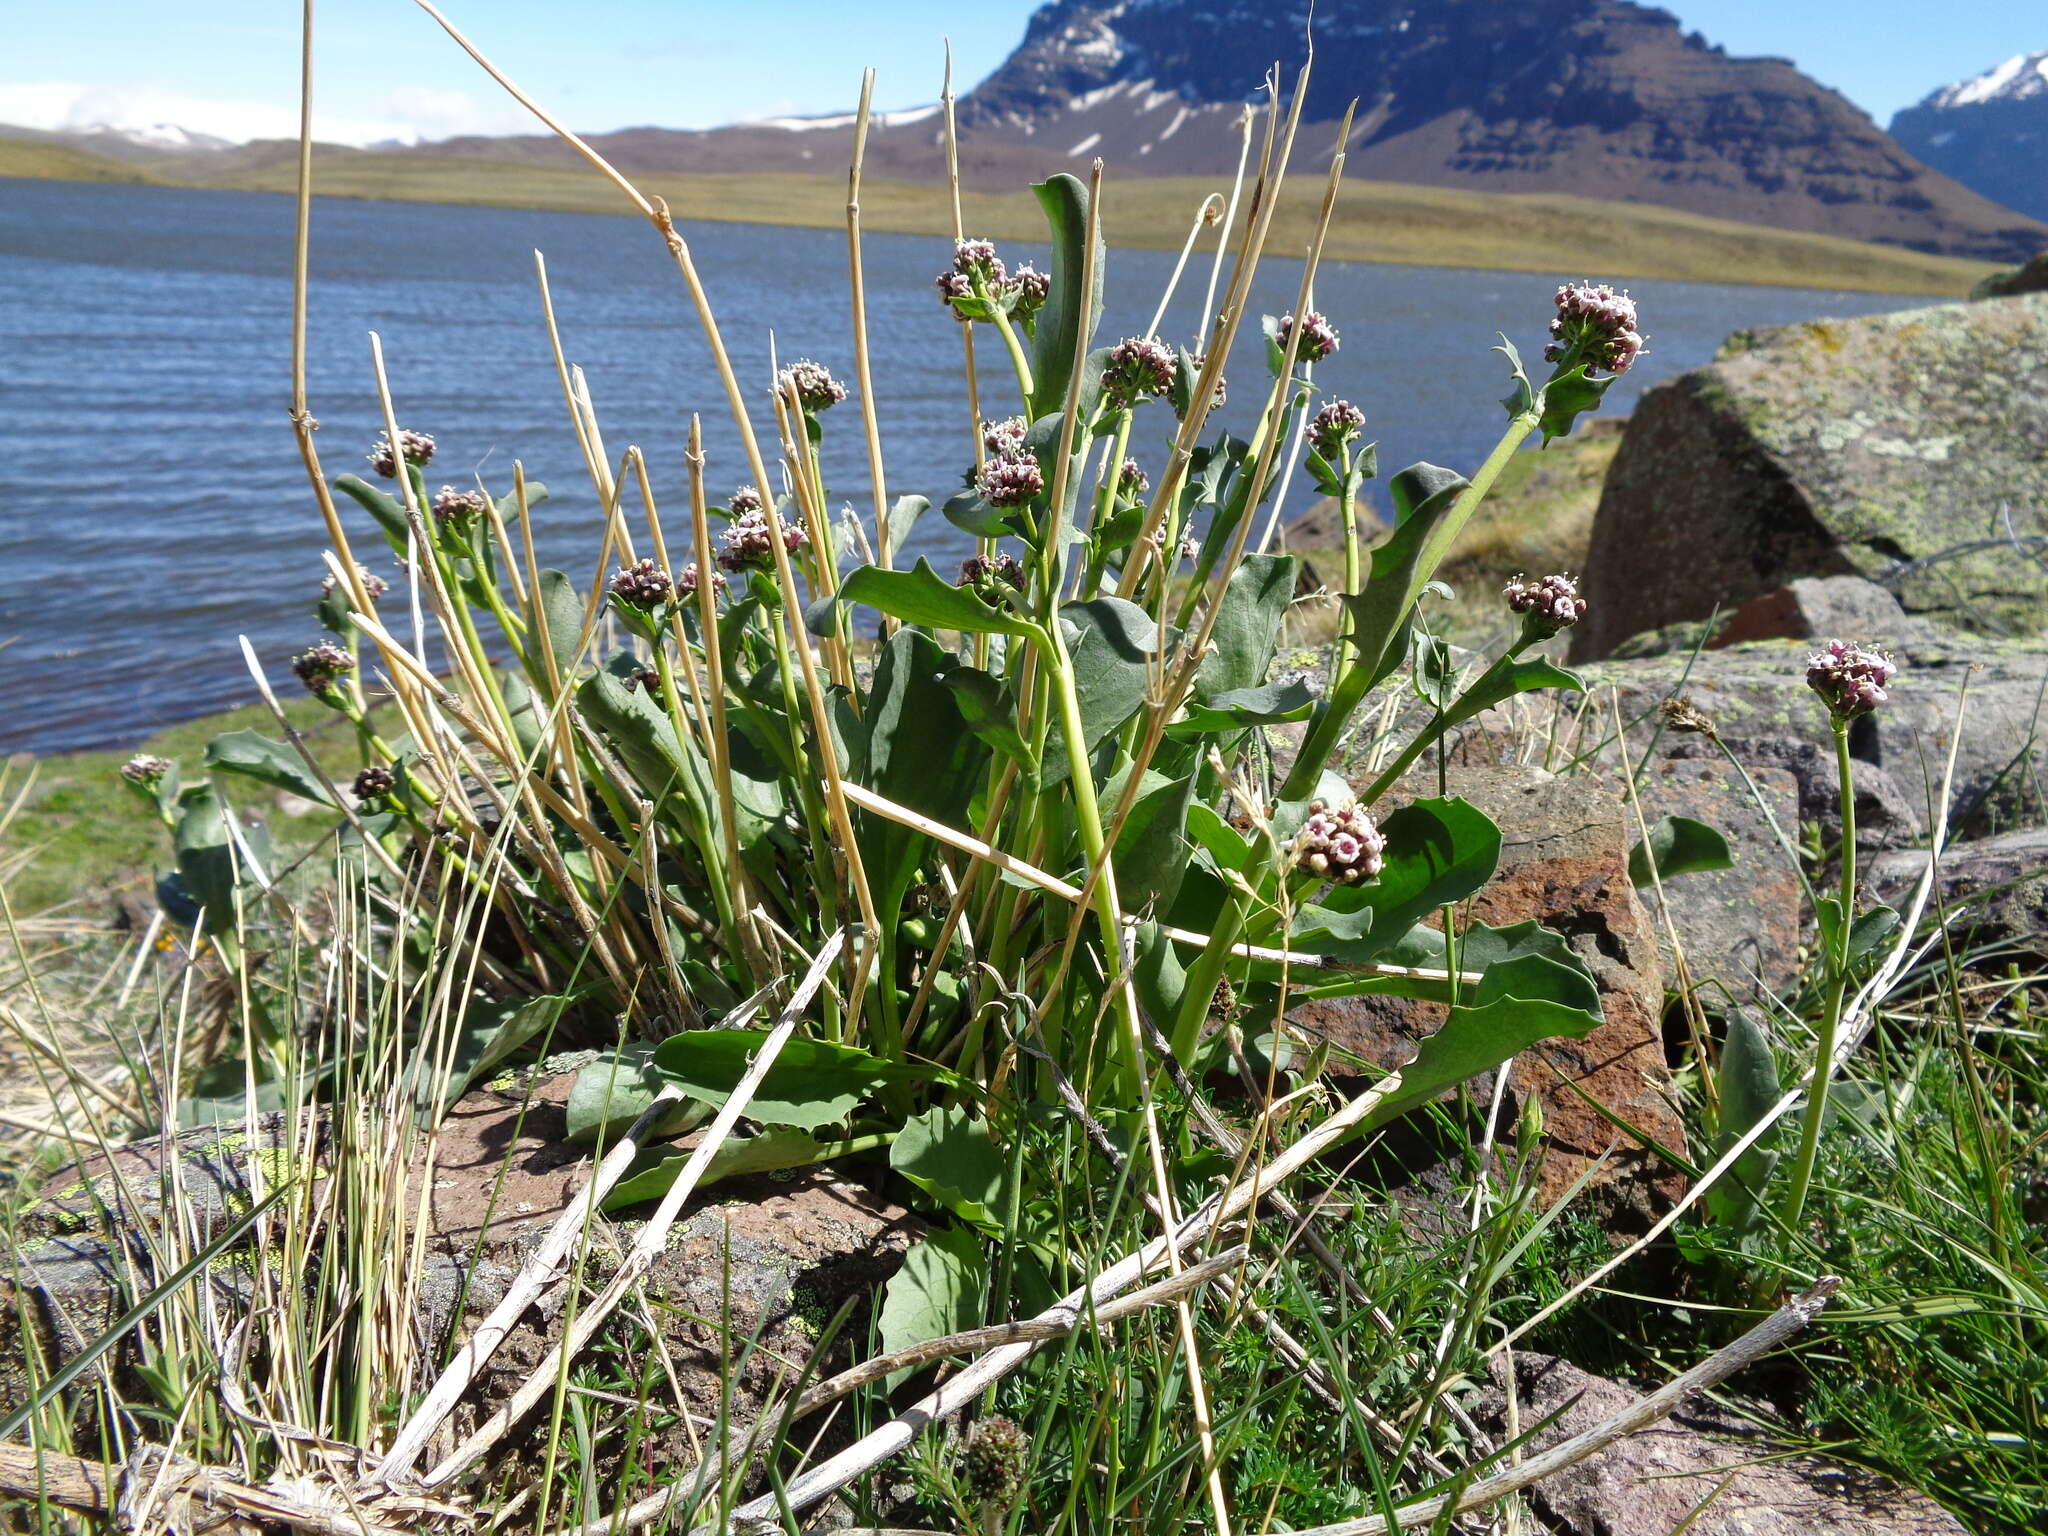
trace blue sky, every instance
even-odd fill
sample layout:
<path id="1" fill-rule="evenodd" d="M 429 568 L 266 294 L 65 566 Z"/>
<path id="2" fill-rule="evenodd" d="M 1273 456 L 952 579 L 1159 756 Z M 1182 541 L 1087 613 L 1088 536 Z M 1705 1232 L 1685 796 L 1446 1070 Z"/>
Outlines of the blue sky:
<path id="1" fill-rule="evenodd" d="M 599 130 L 639 124 L 694 126 L 851 106 L 864 65 L 878 68 L 877 104 L 886 110 L 936 98 L 943 36 L 951 35 L 962 90 L 996 66 L 1021 35 L 1034 0 L 614 0 L 447 0 L 443 9 L 515 78 L 579 129 Z M 0 121 L 43 127 L 171 123 L 236 139 L 295 133 L 298 5 L 291 0 L 0 0 Z M 1665 0 L 1686 24 L 1737 54 L 1783 54 L 1882 121 L 1939 85 L 1978 74 L 2013 54 L 2048 48 L 2048 5 L 2025 0 Z M 318 7 L 320 136 L 352 142 L 522 131 L 531 125 L 410 0 L 322 0 Z"/>

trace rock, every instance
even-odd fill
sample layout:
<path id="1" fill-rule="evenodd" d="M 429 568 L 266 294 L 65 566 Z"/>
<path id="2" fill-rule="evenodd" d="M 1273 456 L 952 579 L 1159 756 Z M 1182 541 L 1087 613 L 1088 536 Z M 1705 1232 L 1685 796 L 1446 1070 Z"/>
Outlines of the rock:
<path id="1" fill-rule="evenodd" d="M 1966 906 L 1970 910 L 1956 930 L 1967 934 L 1973 944 L 2009 946 L 2008 950 L 2048 959 L 2048 829 L 2032 828 L 1970 842 L 1952 844 L 1942 855 L 1938 896 L 1946 907 Z M 1929 859 L 1926 850 L 1902 850 L 1883 855 L 1869 866 L 1866 878 L 1871 894 L 1895 907 L 1909 898 Z"/>
<path id="2" fill-rule="evenodd" d="M 1769 639 L 1823 640 L 1836 637 L 1854 640 L 1880 636 L 1897 644 L 1911 621 L 1889 589 L 1858 576 L 1844 576 L 1803 577 L 1751 599 L 1733 614 L 1707 644 L 1716 649 L 1745 641 Z"/>
<path id="3" fill-rule="evenodd" d="M 2034 633 L 2048 620 L 2048 571 L 2008 540 L 2005 515 L 2022 539 L 2048 532 L 2037 524 L 2048 490 L 2048 293 L 1984 304 L 1959 304 L 1737 333 L 1715 363 L 1651 388 L 1641 397 L 1605 483 L 1583 583 L 1592 607 L 1572 638 L 1575 659 L 1601 658 L 1631 634 L 1731 609 L 1800 577 L 1850 575 L 1890 579 L 1908 612 L 1940 614 L 1990 633 Z"/>
<path id="4" fill-rule="evenodd" d="M 1683 1404 L 1679 1413 L 1612 1444 L 1531 1488 L 1525 1496 L 1545 1529 L 1566 1536 L 1667 1536 L 1680 1529 L 1697 1536 L 1966 1536 L 1967 1528 L 1929 1497 L 1861 1469 L 1810 1457 L 1771 1460 L 1772 1449 L 1755 1431 L 1735 1422 L 1688 1412 Z M 1524 1430 L 1556 1414 L 1523 1448 L 1526 1460 L 1631 1408 L 1644 1396 L 1628 1386 L 1589 1374 L 1553 1357 L 1521 1353 L 1513 1362 L 1517 1423 Z M 1476 1416 L 1484 1427 L 1506 1430 L 1508 1365 L 1496 1356 L 1493 1387 L 1481 1397 Z"/>
<path id="5" fill-rule="evenodd" d="M 2048 249 L 2037 254 L 2022 267 L 1990 275 L 1974 286 L 1969 296 L 1973 300 L 1986 300 L 2039 292 L 2048 292 Z"/>
<path id="6" fill-rule="evenodd" d="M 1611 1146 L 1616 1150 L 1588 1190 L 1617 1228 L 1640 1230 L 1683 1189 L 1678 1173 L 1659 1164 L 1583 1101 L 1574 1086 L 1664 1146 L 1684 1152 L 1684 1127 L 1670 1105 L 1671 1084 L 1662 1046 L 1663 973 L 1656 938 L 1627 878 L 1627 809 L 1614 793 L 1588 776 L 1557 778 L 1532 769 L 1472 767 L 1451 770 L 1448 791 L 1472 802 L 1502 826 L 1504 838 L 1500 872 L 1469 906 L 1472 919 L 1501 927 L 1533 918 L 1564 934 L 1598 979 L 1606 1020 L 1583 1040 L 1553 1040 L 1517 1059 L 1509 1082 L 1513 1098 L 1540 1097 L 1546 1124 L 1539 1198 L 1551 1205 Z M 1374 996 L 1300 1005 L 1290 1016 L 1303 1029 L 1385 1068 L 1407 1061 L 1417 1040 L 1443 1021 L 1440 1005 Z M 1473 1088 L 1482 1103 L 1492 1095 L 1491 1076 Z M 1382 803 L 1390 808 L 1403 794 L 1398 788 Z"/>
<path id="7" fill-rule="evenodd" d="M 1727 998 L 1746 1002 L 1786 988 L 1799 973 L 1803 894 L 1799 879 L 1756 799 L 1733 768 L 1717 754 L 1710 760 L 1653 759 L 1643 774 L 1638 791 L 1646 823 L 1668 815 L 1688 817 L 1714 827 L 1728 840 L 1734 863 L 1729 870 L 1690 872 L 1666 880 L 1661 887 L 1694 984 L 1704 990 L 1707 1007 L 1716 1007 Z M 1799 785 L 1786 769 L 1761 765 L 1749 768 L 1750 779 L 1787 836 L 1796 836 Z M 1673 986 L 1677 976 L 1656 889 L 1644 886 L 1636 892 L 1650 916 Z"/>
<path id="8" fill-rule="evenodd" d="M 923 1226 L 913 1216 L 849 1176 L 814 1168 L 796 1174 L 731 1180 L 694 1197 L 642 1284 L 664 1329 L 663 1345 L 690 1411 L 709 1419 L 726 1406 L 748 1416 L 764 1403 L 777 1375 L 799 1367 L 814 1349 L 820 1327 L 849 1296 L 867 1296 L 894 1271 Z M 475 1089 L 450 1111 L 440 1137 L 414 1322 L 415 1360 L 429 1373 L 459 1322 L 464 1333 L 494 1305 L 557 1216 L 584 1188 L 591 1168 L 587 1150 L 567 1144 L 561 1109 L 575 1074 L 561 1071 L 526 1086 Z M 101 1205 L 114 1213 L 130 1242 L 162 1227 L 163 1144 L 151 1139 L 51 1177 L 50 1195 L 30 1208 L 16 1231 L 17 1274 L 0 1276 L 0 1400 L 19 1400 L 24 1347 L 18 1326 L 24 1311 L 35 1319 L 35 1342 L 59 1364 L 112 1322 L 152 1277 L 132 1276 L 118 1244 L 109 1242 Z M 272 1115 L 253 1142 L 241 1132 L 190 1131 L 177 1138 L 179 1179 L 202 1244 L 248 1203 L 252 1162 L 275 1169 L 282 1116 Z M 510 1333 L 453 1423 L 463 1432 L 507 1397 L 559 1336 L 566 1297 L 560 1285 Z M 593 1222 L 586 1279 L 589 1291 L 601 1286 L 641 1225 L 628 1214 Z M 212 1266 L 206 1280 L 230 1308 L 247 1306 L 248 1266 L 229 1260 Z M 678 1428 L 661 1447 L 670 1456 L 691 1456 L 689 1436 Z M 735 1368 L 728 1373 L 720 1319 L 726 1321 Z"/>
<path id="9" fill-rule="evenodd" d="M 1791 774 L 1796 786 L 1795 818 L 1780 822 L 1784 832 L 1796 840 L 1800 823 L 1819 826 L 1824 846 L 1839 845 L 1841 830 L 1838 766 L 1832 746 L 1785 736 L 1723 737 L 1732 755 L 1754 774 L 1774 768 Z M 1868 853 L 1903 845 L 1924 838 L 1927 828 L 1924 809 L 1910 798 L 1890 772 L 1876 763 L 1859 762 L 1854 771 L 1858 850 Z M 1671 758 L 1726 762 L 1721 752 L 1710 742 L 1695 736 L 1678 736 L 1664 744 Z"/>

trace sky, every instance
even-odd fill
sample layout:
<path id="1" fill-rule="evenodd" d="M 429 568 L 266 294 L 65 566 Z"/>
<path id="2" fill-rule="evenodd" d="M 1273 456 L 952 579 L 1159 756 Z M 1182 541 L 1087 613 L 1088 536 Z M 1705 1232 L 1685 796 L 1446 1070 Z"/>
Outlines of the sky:
<path id="1" fill-rule="evenodd" d="M 579 130 L 600 131 L 629 126 L 701 127 L 767 116 L 845 110 L 855 102 L 862 67 L 877 67 L 877 109 L 903 108 L 937 99 L 944 37 L 952 36 L 957 88 L 963 91 L 996 67 L 1021 37 L 1033 0 L 660 0 L 445 0 L 443 8 L 506 73 Z M 233 140 L 297 135 L 299 5 L 284 0 L 0 0 L 0 122 L 42 128 L 171 124 Z M 1663 0 L 1686 24 L 1736 54 L 1784 55 L 1882 122 L 1939 86 L 1981 73 L 2012 55 L 2048 48 L 2048 5 L 2031 0 Z M 316 136 L 349 144 L 533 131 L 534 125 L 411 0 L 319 0 L 316 11 Z"/>

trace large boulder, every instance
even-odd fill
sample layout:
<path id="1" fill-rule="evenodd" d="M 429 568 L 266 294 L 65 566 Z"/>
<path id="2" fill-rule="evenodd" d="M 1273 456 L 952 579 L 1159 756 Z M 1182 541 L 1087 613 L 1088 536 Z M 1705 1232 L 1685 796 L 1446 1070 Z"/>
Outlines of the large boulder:
<path id="1" fill-rule="evenodd" d="M 1450 770 L 1447 788 L 1489 814 L 1504 830 L 1501 864 L 1495 878 L 1466 908 L 1472 920 L 1499 927 L 1533 919 L 1562 933 L 1593 972 L 1600 988 L 1605 1021 L 1582 1040 L 1552 1040 L 1515 1059 L 1510 1076 L 1511 1104 L 1533 1095 L 1542 1101 L 1545 1131 L 1538 1198 L 1550 1205 L 1605 1156 L 1590 1188 L 1591 1198 L 1615 1228 L 1640 1230 L 1684 1188 L 1680 1175 L 1615 1128 L 1609 1113 L 1683 1155 L 1685 1130 L 1672 1106 L 1674 1094 L 1661 1040 L 1664 978 L 1656 934 L 1628 879 L 1627 856 L 1630 845 L 1628 809 L 1612 788 L 1587 775 L 1557 778 L 1537 769 L 1472 766 Z M 1301 1029 L 1382 1068 L 1402 1065 L 1413 1055 L 1416 1041 L 1441 1025 L 1441 1006 L 1384 996 L 1310 1002 L 1295 1008 L 1289 1018 Z M 1408 794 L 1435 791 L 1433 774 L 1400 786 L 1381 804 L 1390 808 Z M 1491 1076 L 1474 1088 L 1482 1104 L 1492 1098 Z"/>
<path id="2" fill-rule="evenodd" d="M 2048 294 L 2038 294 L 1736 333 L 1714 363 L 1647 390 L 1637 405 L 1602 492 L 1585 577 L 1592 610 L 1573 635 L 1575 659 L 1602 658 L 1630 635 L 1727 610 L 1802 576 L 1856 575 L 1887 580 L 1911 612 L 1938 613 L 1988 633 L 2032 633 L 2048 622 L 2048 569 L 2037 557 L 2048 484 Z"/>

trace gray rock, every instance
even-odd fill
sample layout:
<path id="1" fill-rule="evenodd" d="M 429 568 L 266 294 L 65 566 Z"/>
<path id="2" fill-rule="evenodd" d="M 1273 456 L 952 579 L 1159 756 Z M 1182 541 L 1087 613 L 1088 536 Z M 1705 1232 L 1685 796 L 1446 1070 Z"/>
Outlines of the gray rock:
<path id="1" fill-rule="evenodd" d="M 1810 639 L 1883 637 L 1890 643 L 1899 643 L 1911 622 L 1894 594 L 1888 588 L 1858 576 L 1803 577 L 1751 599 L 1730 617 L 1708 643 L 1711 649 L 1758 639 Z"/>
<path id="2" fill-rule="evenodd" d="M 1682 1412 L 1617 1442 L 1537 1485 L 1525 1495 L 1545 1529 L 1568 1536 L 1667 1536 L 1679 1529 L 1696 1536 L 1966 1536 L 1967 1528 L 1932 1499 L 1873 1474 L 1813 1457 L 1766 1461 L 1773 1449 L 1758 1434 L 1731 1421 L 1689 1414 Z M 1627 1386 L 1592 1375 L 1551 1357 L 1523 1353 L 1513 1361 L 1517 1422 L 1524 1430 L 1554 1413 L 1557 1417 L 1533 1437 L 1524 1455 L 1535 1455 L 1640 1403 L 1642 1395 Z M 1493 1388 L 1482 1397 L 1476 1416 L 1486 1428 L 1507 1426 L 1507 1368 L 1496 1358 Z"/>
<path id="3" fill-rule="evenodd" d="M 1972 300 L 1995 299 L 2029 293 L 2048 291 L 2048 250 L 2036 255 L 2023 266 L 1986 277 L 1973 287 L 1970 294 Z"/>
<path id="4" fill-rule="evenodd" d="M 1605 482 L 1584 580 L 1592 610 L 1574 633 L 1573 656 L 1581 660 L 1605 656 L 1630 635 L 1727 610 L 1800 577 L 1846 575 L 1890 580 L 1908 612 L 1934 613 L 1991 633 L 2034 633 L 2048 621 L 2048 564 L 2039 559 L 2048 496 L 2048 293 L 1988 303 L 1960 304 L 1737 333 L 1714 362 L 1644 393 Z"/>
<path id="5" fill-rule="evenodd" d="M 1717 754 L 1712 760 L 1653 759 L 1640 779 L 1639 794 L 1646 822 L 1668 815 L 1684 816 L 1710 825 L 1727 837 L 1734 862 L 1731 869 L 1680 874 L 1661 884 L 1693 984 L 1703 990 L 1709 1008 L 1729 999 L 1752 1003 L 1760 992 L 1775 993 L 1789 985 L 1799 972 L 1803 901 L 1802 885 L 1755 798 L 1733 767 Z M 1750 779 L 1787 836 L 1796 834 L 1797 783 L 1784 768 L 1761 765 L 1748 768 Z M 1657 889 L 1639 886 L 1638 895 L 1650 915 L 1674 986 L 1676 970 Z"/>
<path id="6" fill-rule="evenodd" d="M 1940 865 L 1939 897 L 1945 907 L 1967 907 L 1967 915 L 1957 928 L 1977 944 L 1996 944 L 2039 957 L 2048 957 L 2048 829 L 2031 828 L 1972 842 L 1952 844 L 1944 853 Z M 1883 855 L 1868 868 L 1868 886 L 1880 899 L 1895 905 L 1908 898 L 1927 866 L 1926 850 L 1902 850 Z"/>
<path id="7" fill-rule="evenodd" d="M 1735 757 L 1751 770 L 1774 768 L 1790 773 L 1796 786 L 1795 817 L 1780 823 L 1787 835 L 1797 838 L 1799 823 L 1817 825 L 1827 846 L 1839 845 L 1841 828 L 1838 768 L 1832 746 L 1786 736 L 1722 738 Z M 1911 843 L 1924 837 L 1927 829 L 1924 801 L 1916 804 L 1887 769 L 1875 763 L 1859 762 L 1854 773 L 1858 851 L 1874 852 Z M 1713 744 L 1695 736 L 1668 739 L 1667 752 L 1672 758 L 1726 761 Z"/>

